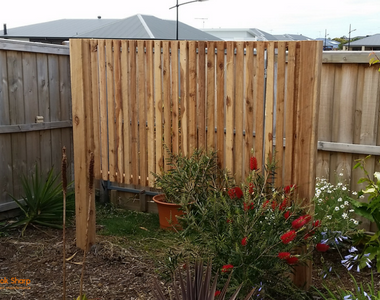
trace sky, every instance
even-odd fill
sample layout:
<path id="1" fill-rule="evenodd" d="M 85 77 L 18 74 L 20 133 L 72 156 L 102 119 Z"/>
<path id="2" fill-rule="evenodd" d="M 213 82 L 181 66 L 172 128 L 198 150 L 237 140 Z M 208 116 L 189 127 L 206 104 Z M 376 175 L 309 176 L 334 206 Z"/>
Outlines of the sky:
<path id="1" fill-rule="evenodd" d="M 348 37 L 351 23 L 351 37 L 370 35 L 380 33 L 380 0 L 317 0 L 311 1 L 299 0 L 273 1 L 263 0 L 259 1 L 247 0 L 210 0 L 203 2 L 197 2 L 180 5 L 191 0 L 178 0 L 179 5 L 179 21 L 197 28 L 257 28 L 272 34 L 300 34 L 312 38 L 332 38 L 344 36 Z M 176 5 L 176 0 L 126 0 L 122 1 L 110 0 L 105 1 L 73 0 L 56 1 L 48 0 L 29 0 L 7 1 L 3 0 L 0 6 L 0 30 L 4 29 L 2 24 L 7 24 L 7 28 L 11 28 L 62 19 L 91 19 L 100 16 L 104 19 L 121 19 L 137 14 L 143 14 L 152 15 L 163 19 L 176 20 L 176 8 L 168 9 Z"/>

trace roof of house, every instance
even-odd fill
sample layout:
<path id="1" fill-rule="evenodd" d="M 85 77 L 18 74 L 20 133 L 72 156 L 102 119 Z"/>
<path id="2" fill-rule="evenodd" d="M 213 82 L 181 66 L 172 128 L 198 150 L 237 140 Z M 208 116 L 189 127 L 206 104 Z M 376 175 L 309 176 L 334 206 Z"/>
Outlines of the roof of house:
<path id="1" fill-rule="evenodd" d="M 303 35 L 293 34 L 273 35 L 257 28 L 244 28 L 240 29 L 226 28 L 214 28 L 212 29 L 203 29 L 203 31 L 207 32 L 220 38 L 224 40 L 242 40 L 247 41 L 251 40 L 258 41 L 297 41 L 314 40 L 311 38 L 307 37 Z"/>
<path id="2" fill-rule="evenodd" d="M 7 29 L 7 36 L 2 29 L 0 32 L 0 38 L 61 38 L 65 39 L 74 38 L 106 38 L 129 39 L 176 39 L 176 21 L 165 20 L 149 15 L 142 15 L 138 14 L 124 19 L 65 19 L 25 26 Z M 220 40 L 219 38 L 183 23 L 179 22 L 179 26 L 178 35 L 179 39 L 194 40 Z"/>
<path id="3" fill-rule="evenodd" d="M 350 42 L 350 47 L 359 47 L 363 46 L 370 47 L 376 46 L 379 47 L 380 45 L 380 34 L 376 34 L 371 36 L 363 38 L 359 40 L 353 41 Z M 347 42 L 346 45 L 348 44 Z"/>
<path id="4" fill-rule="evenodd" d="M 232 40 L 241 40 L 248 41 L 252 40 L 257 41 L 266 41 L 277 40 L 274 36 L 268 33 L 257 28 L 213 28 L 209 29 L 202 29 L 203 31 L 216 36 L 222 39 L 227 41 Z"/>
<path id="5" fill-rule="evenodd" d="M 314 40 L 314 39 L 307 37 L 303 35 L 297 34 L 285 34 L 281 35 L 274 35 L 274 36 L 277 40 L 284 41 L 301 41 L 310 40 Z"/>
<path id="6" fill-rule="evenodd" d="M 340 43 L 334 40 L 329 39 L 325 38 L 317 38 L 314 40 L 323 41 L 323 45 L 326 46 L 336 48 L 340 45 Z"/>

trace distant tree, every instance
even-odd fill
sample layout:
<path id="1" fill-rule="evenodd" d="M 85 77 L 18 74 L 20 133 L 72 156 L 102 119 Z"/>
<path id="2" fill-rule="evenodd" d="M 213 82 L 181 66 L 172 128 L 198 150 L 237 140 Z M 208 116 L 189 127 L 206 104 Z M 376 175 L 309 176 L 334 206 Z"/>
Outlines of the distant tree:
<path id="1" fill-rule="evenodd" d="M 338 38 L 335 38 L 331 39 L 340 43 L 338 47 L 339 50 L 342 50 L 343 49 L 343 45 L 347 43 L 348 43 L 348 37 L 347 39 L 345 36 Z M 350 42 L 353 42 L 361 39 L 361 37 L 354 37 L 356 38 L 351 38 Z"/>
<path id="2" fill-rule="evenodd" d="M 340 43 L 338 47 L 339 50 L 342 50 L 343 49 L 343 45 L 347 43 L 348 41 L 349 40 L 344 37 L 340 37 L 342 38 L 334 38 L 333 40 L 338 42 Z"/>

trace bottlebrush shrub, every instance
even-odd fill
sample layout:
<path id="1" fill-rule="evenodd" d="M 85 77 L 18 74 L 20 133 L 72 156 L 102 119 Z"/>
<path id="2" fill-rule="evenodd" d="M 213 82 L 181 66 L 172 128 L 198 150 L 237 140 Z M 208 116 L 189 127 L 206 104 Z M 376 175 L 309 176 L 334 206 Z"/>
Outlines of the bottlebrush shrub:
<path id="1" fill-rule="evenodd" d="M 233 271 L 231 282 L 237 285 L 243 282 L 243 289 L 246 293 L 254 287 L 261 287 L 261 293 L 272 295 L 284 299 L 294 292 L 289 275 L 295 266 L 304 263 L 309 256 L 313 247 L 305 247 L 306 251 L 300 254 L 295 254 L 294 249 L 300 249 L 304 245 L 308 245 L 316 229 L 313 225 L 312 216 L 308 214 L 304 208 L 296 204 L 295 197 L 296 186 L 276 187 L 271 180 L 275 177 L 275 164 L 267 164 L 264 174 L 254 168 L 244 184 L 240 186 L 231 186 L 227 191 L 215 193 L 203 203 L 196 203 L 196 209 L 189 209 L 181 219 L 184 229 L 181 233 L 185 240 L 199 247 L 204 259 L 213 258 L 213 264 L 221 274 L 222 278 L 226 279 L 230 271 Z"/>

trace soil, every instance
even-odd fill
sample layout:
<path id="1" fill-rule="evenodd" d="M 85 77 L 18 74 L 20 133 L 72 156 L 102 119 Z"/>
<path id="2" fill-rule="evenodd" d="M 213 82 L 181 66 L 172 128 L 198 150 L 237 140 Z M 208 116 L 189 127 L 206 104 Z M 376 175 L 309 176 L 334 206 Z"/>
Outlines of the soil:
<path id="1" fill-rule="evenodd" d="M 23 238 L 16 232 L 9 236 L 0 238 L 0 299 L 39 299 L 62 299 L 63 278 L 62 273 L 62 230 L 28 228 Z M 118 299 L 153 299 L 154 280 L 157 276 L 157 264 L 144 253 L 134 250 L 132 246 L 128 246 L 128 240 L 124 239 L 98 235 L 96 244 L 87 255 L 85 267 L 84 284 L 83 290 L 89 299 L 105 299 L 109 300 Z M 323 281 L 321 257 L 319 253 L 316 254 L 313 270 L 313 285 L 322 290 L 322 283 L 328 284 L 332 290 L 339 286 L 353 287 L 352 280 L 347 271 L 340 263 L 340 257 L 334 252 L 323 254 L 326 263 L 331 262 L 333 267 L 327 278 Z M 66 256 L 68 260 L 66 264 L 67 283 L 66 299 L 76 299 L 79 294 L 79 290 L 82 265 L 83 251 L 77 248 L 75 244 L 75 233 L 73 229 L 67 229 Z M 367 270 L 360 273 L 352 272 L 358 282 L 369 283 L 371 277 Z M 377 285 L 377 290 L 380 290 L 380 284 L 379 275 L 375 274 L 375 281 Z M 12 283 L 12 278 L 18 280 L 18 284 Z M 8 284 L 3 282 L 6 277 Z M 27 279 L 23 283 L 21 279 Z M 26 285 L 28 279 L 30 283 Z"/>

